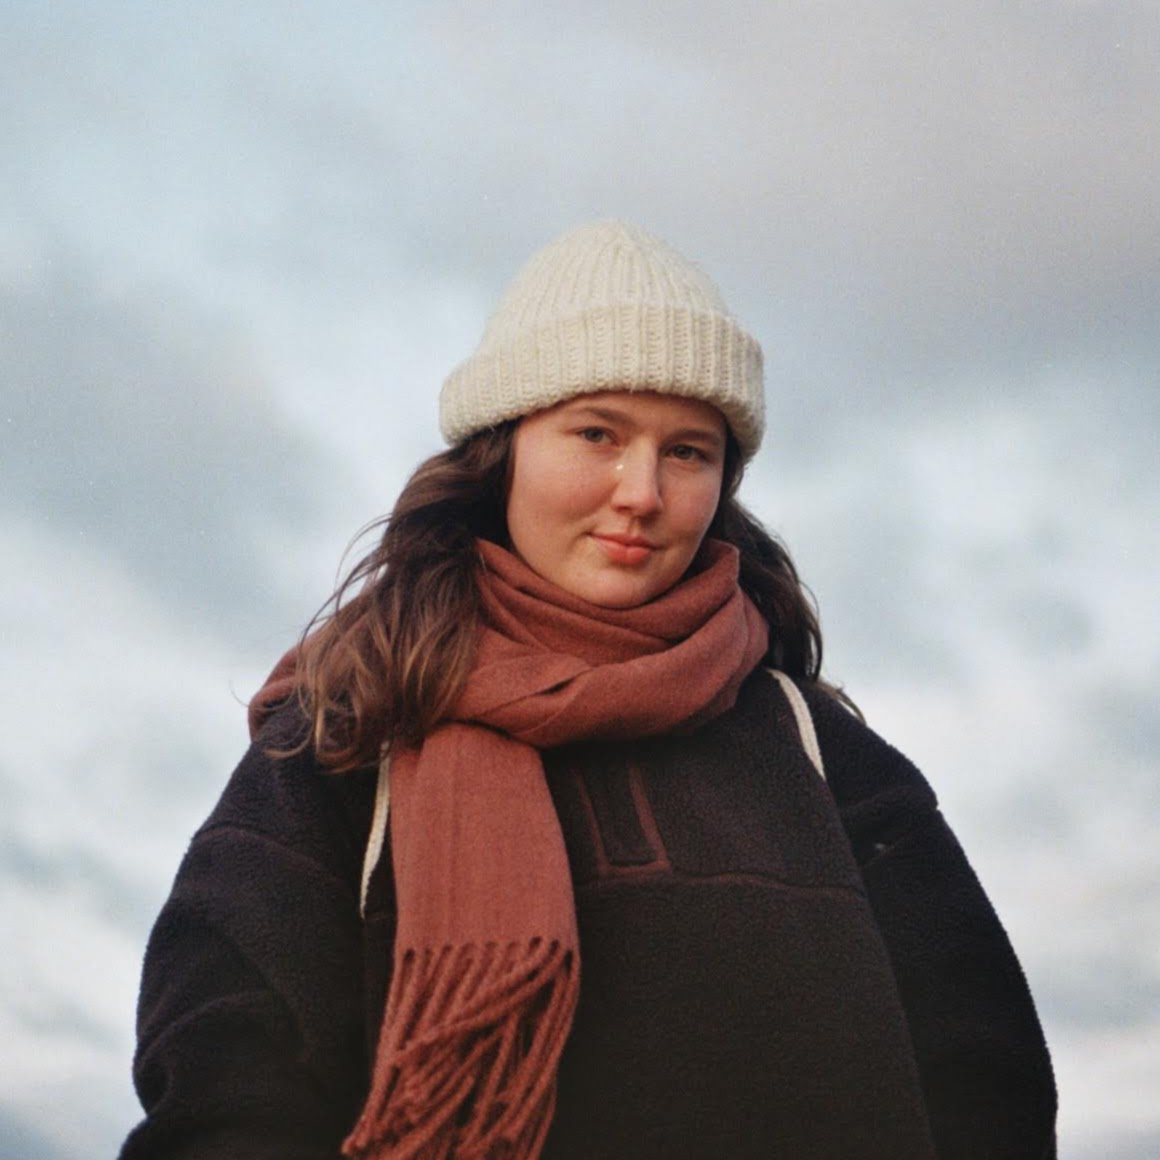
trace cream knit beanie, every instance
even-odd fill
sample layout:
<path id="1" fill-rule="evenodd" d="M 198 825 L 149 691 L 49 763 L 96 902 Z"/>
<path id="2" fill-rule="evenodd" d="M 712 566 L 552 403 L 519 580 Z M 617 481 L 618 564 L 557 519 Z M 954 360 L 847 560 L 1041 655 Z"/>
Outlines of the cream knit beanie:
<path id="1" fill-rule="evenodd" d="M 450 445 L 488 427 L 537 411 L 578 395 L 610 390 L 651 391 L 705 400 L 722 411 L 746 460 L 759 448 L 764 426 L 762 353 L 759 344 L 732 319 L 718 291 L 706 275 L 669 246 L 628 223 L 609 221 L 577 226 L 535 254 L 517 276 L 488 323 L 478 349 L 445 380 L 440 397 L 441 430 Z"/>

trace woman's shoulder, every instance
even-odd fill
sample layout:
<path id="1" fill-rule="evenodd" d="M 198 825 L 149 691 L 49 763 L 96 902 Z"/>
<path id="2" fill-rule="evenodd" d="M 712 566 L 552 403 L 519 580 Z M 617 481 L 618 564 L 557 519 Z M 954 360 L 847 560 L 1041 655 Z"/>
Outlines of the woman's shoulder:
<path id="1" fill-rule="evenodd" d="M 327 865 L 356 865 L 369 832 L 377 771 L 372 767 L 335 775 L 320 763 L 309 741 L 309 725 L 296 698 L 289 697 L 271 711 L 226 783 L 216 805 L 193 839 L 195 844 L 219 840 L 231 834 L 252 841 L 260 841 L 295 851 L 299 856 Z"/>
<path id="2" fill-rule="evenodd" d="M 801 735 L 811 729 L 815 735 L 825 778 L 839 806 L 844 807 L 887 793 L 900 793 L 933 809 L 936 805 L 935 796 L 925 777 L 907 757 L 881 736 L 833 692 L 817 682 L 799 678 L 792 682 L 808 715 L 808 722 L 800 720 L 790 703 L 791 694 L 771 671 L 763 670 L 754 677 L 769 711 L 780 712 Z"/>

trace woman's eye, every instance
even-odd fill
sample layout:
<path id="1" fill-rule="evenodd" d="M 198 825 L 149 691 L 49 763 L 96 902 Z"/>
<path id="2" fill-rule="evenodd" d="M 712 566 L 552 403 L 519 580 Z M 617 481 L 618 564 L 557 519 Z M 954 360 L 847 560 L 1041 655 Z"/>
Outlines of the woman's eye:
<path id="1" fill-rule="evenodd" d="M 690 462 L 705 458 L 704 454 L 700 449 L 690 445 L 676 445 L 671 449 L 670 454 L 675 458 L 681 461 Z"/>
<path id="2" fill-rule="evenodd" d="M 604 429 L 598 428 L 586 428 L 579 431 L 580 436 L 586 441 L 592 443 L 599 443 L 604 442 L 607 438 L 607 433 Z"/>

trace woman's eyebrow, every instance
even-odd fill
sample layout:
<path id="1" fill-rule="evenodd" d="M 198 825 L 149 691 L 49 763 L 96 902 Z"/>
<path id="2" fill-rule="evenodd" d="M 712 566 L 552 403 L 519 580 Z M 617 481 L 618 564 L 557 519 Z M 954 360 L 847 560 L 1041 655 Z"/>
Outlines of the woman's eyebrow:
<path id="1" fill-rule="evenodd" d="M 722 447 L 726 444 L 724 435 L 713 428 L 696 426 L 691 426 L 670 433 L 670 439 L 675 441 L 688 440 L 695 440 L 707 443 L 715 447 Z"/>

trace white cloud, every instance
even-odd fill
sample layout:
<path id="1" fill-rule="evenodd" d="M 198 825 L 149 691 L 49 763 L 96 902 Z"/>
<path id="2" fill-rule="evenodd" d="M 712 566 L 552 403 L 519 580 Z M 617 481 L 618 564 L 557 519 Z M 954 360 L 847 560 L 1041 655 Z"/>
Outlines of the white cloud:
<path id="1" fill-rule="evenodd" d="M 135 1115 L 128 1074 L 136 987 L 144 939 L 190 835 L 212 804 L 245 743 L 244 708 L 236 702 L 259 682 L 261 660 L 245 657 L 177 619 L 119 563 L 33 527 L 18 525 L 5 532 L 0 602 L 6 659 L 0 689 L 7 724 L 1 770 L 3 856 L 0 860 L 4 1004 L 0 1009 L 0 1077 L 6 1113 L 40 1129 L 68 1156 L 88 1155 L 95 1140 L 111 1151 Z"/>

